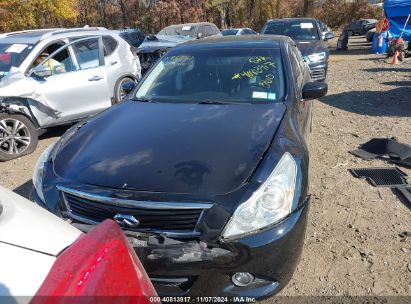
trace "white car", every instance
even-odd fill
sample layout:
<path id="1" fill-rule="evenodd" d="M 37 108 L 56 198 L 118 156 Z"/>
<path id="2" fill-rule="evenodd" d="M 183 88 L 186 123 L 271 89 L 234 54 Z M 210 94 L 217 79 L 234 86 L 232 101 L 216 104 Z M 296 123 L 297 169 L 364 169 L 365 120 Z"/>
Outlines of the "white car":
<path id="1" fill-rule="evenodd" d="M 141 68 L 138 56 L 133 47 L 120 37 L 119 32 L 100 28 L 72 28 L 70 29 L 44 29 L 0 34 L 0 161 L 6 161 L 33 152 L 37 145 L 37 133 L 57 125 L 67 125 L 101 112 L 124 98 L 123 84 L 138 81 L 141 77 Z"/>
<path id="2" fill-rule="evenodd" d="M 103 223 L 85 235 L 80 231 L 42 208 L 20 196 L 0 186 L 0 297 L 1 301 L 9 299 L 10 303 L 29 302 L 35 295 L 44 296 L 120 296 L 129 295 L 138 296 L 140 303 L 147 303 L 150 296 L 157 295 L 141 264 L 118 225 L 112 221 Z M 124 279 L 131 281 L 124 285 Z M 85 278 L 84 273 L 88 273 L 89 277 Z M 77 287 L 82 285 L 81 290 Z M 16 298 L 22 296 L 26 298 Z"/>

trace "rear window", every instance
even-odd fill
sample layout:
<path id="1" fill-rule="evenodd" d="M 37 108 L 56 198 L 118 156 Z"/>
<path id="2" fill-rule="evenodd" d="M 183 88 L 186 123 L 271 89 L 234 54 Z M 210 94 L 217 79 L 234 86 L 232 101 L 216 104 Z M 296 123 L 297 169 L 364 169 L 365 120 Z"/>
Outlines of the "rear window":
<path id="1" fill-rule="evenodd" d="M 142 83 L 136 93 L 136 99 L 153 99 L 159 102 L 167 102 L 165 101 L 195 103 L 209 101 L 255 103 L 274 102 L 282 100 L 284 93 L 284 82 L 283 69 L 280 51 L 276 49 L 247 49 L 199 49 L 183 52 L 168 54 L 162 58 Z"/>
<path id="2" fill-rule="evenodd" d="M 235 35 L 238 33 L 238 30 L 232 29 L 228 29 L 230 30 L 226 30 L 222 31 L 222 35 L 224 36 Z"/>
<path id="3" fill-rule="evenodd" d="M 271 22 L 265 25 L 262 32 L 263 34 L 280 35 L 284 35 L 298 41 L 301 40 L 309 40 L 307 41 L 316 40 L 320 40 L 319 34 L 316 25 L 314 21 L 291 21 L 287 22 Z"/>
<path id="4" fill-rule="evenodd" d="M 192 38 L 196 38 L 195 35 L 195 27 L 190 25 L 176 25 L 174 26 L 170 26 L 163 29 L 157 34 L 160 35 L 178 35 L 187 37 Z"/>

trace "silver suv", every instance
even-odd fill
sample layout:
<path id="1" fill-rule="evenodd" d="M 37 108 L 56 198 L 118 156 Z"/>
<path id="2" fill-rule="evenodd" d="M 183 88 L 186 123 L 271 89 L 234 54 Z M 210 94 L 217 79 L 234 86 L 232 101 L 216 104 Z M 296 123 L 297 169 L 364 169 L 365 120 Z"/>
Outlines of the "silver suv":
<path id="1" fill-rule="evenodd" d="M 138 81 L 141 76 L 141 69 L 138 57 L 131 46 L 121 37 L 117 31 L 112 31 L 102 28 L 82 28 L 78 29 L 55 29 L 37 30 L 0 34 L 0 161 L 6 161 L 33 152 L 37 145 L 38 133 L 52 126 L 70 124 L 97 113 L 120 101 L 124 96 L 123 85 L 128 82 Z"/>

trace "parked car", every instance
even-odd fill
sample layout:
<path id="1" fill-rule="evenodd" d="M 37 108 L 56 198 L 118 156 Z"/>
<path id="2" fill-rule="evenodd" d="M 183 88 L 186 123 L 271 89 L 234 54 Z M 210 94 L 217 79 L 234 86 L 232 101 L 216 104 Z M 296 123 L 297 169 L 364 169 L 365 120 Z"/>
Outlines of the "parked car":
<path id="1" fill-rule="evenodd" d="M 320 20 L 316 19 L 317 22 L 320 29 L 322 36 L 323 41 L 328 33 L 328 40 L 334 38 L 334 35 L 331 29 L 325 23 Z"/>
<path id="2" fill-rule="evenodd" d="M 225 36 L 231 36 L 235 35 L 239 36 L 244 35 L 256 35 L 257 33 L 253 30 L 249 28 L 232 28 L 230 29 L 226 29 L 221 31 L 222 35 Z"/>
<path id="3" fill-rule="evenodd" d="M 3 303 L 19 303 L 24 295 L 24 302 L 37 303 L 67 303 L 67 297 L 101 296 L 111 296 L 112 301 L 121 296 L 134 296 L 137 303 L 152 303 L 151 299 L 155 299 L 156 293 L 145 271 L 118 225 L 112 220 L 106 221 L 85 234 L 52 214 L 20 196 L 10 191 L 0 187 L 0 295 Z M 22 223 L 26 226 L 22 230 Z M 128 284 L 123 284 L 126 279 Z"/>
<path id="4" fill-rule="evenodd" d="M 317 81 L 325 81 L 328 68 L 329 51 L 325 41 L 326 41 L 334 37 L 332 33 L 326 33 L 323 39 L 322 37 L 322 33 L 316 20 L 312 18 L 286 18 L 284 19 L 277 19 L 269 20 L 264 26 L 262 30 L 262 34 L 277 35 L 283 35 L 291 37 L 297 44 L 299 49 L 301 52 L 305 61 L 310 67 L 313 79 Z"/>
<path id="5" fill-rule="evenodd" d="M 309 163 L 307 142 L 312 118 L 312 99 L 326 95 L 327 83 L 311 81 L 310 72 L 293 40 L 284 36 L 250 36 L 210 38 L 187 42 L 172 49 L 159 60 L 130 94 L 128 100 L 72 128 L 49 150 L 40 157 L 33 176 L 33 196 L 36 203 L 81 227 L 92 227 L 107 218 L 114 218 L 120 223 L 131 241 L 160 296 L 190 294 L 262 297 L 272 295 L 284 287 L 292 276 L 302 249 L 309 205 L 308 170 Z"/>
<path id="6" fill-rule="evenodd" d="M 0 35 L 0 100 L 0 161 L 6 161 L 33 152 L 37 145 L 38 133 L 53 126 L 70 124 L 97 113 L 109 107 L 123 98 L 122 84 L 137 81 L 141 76 L 141 69 L 138 57 L 133 53 L 129 44 L 119 36 L 118 32 L 97 28 L 83 28 L 79 29 L 56 29 L 38 30 L 8 33 Z"/>
<path id="7" fill-rule="evenodd" d="M 376 29 L 374 28 L 370 30 L 366 33 L 366 38 L 368 42 L 372 42 L 374 37 L 375 32 L 376 34 Z"/>
<path id="8" fill-rule="evenodd" d="M 372 19 L 362 19 L 350 23 L 344 30 L 348 32 L 349 36 L 358 35 L 364 35 L 370 30 L 376 27 L 378 20 Z"/>
<path id="9" fill-rule="evenodd" d="M 120 31 L 120 36 L 124 39 L 131 45 L 134 47 L 139 58 L 143 75 L 149 70 L 151 66 L 169 50 L 177 45 L 185 42 L 190 39 L 184 36 L 160 35 L 147 35 L 140 29 L 125 29 Z"/>
<path id="10" fill-rule="evenodd" d="M 175 25 L 168 26 L 159 31 L 157 35 L 174 36 L 183 36 L 189 39 L 197 39 L 204 38 L 212 36 L 221 36 L 221 32 L 215 24 L 207 22 L 201 22 L 197 23 L 190 23 Z"/>

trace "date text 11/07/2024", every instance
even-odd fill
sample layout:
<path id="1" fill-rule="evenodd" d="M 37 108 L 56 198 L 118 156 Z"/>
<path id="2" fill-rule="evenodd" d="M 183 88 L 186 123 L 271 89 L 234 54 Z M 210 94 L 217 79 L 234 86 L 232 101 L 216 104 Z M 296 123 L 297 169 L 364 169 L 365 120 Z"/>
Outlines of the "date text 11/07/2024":
<path id="1" fill-rule="evenodd" d="M 241 296 L 233 297 L 223 297 L 225 296 L 220 297 L 210 296 L 211 297 L 203 296 L 192 296 L 194 297 L 186 296 L 179 296 L 177 297 L 150 297 L 149 299 L 150 303 L 256 303 L 256 299 L 252 297 L 239 297 Z"/>

